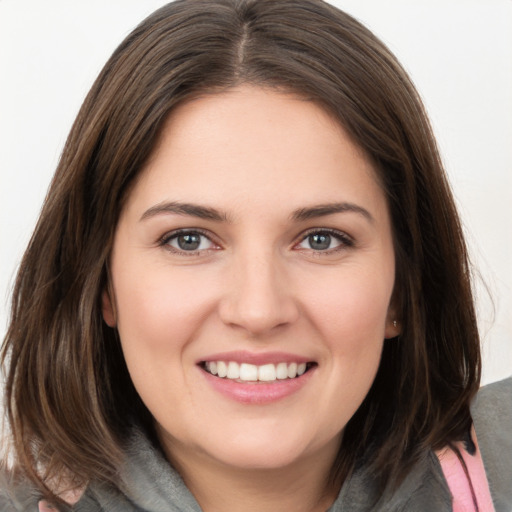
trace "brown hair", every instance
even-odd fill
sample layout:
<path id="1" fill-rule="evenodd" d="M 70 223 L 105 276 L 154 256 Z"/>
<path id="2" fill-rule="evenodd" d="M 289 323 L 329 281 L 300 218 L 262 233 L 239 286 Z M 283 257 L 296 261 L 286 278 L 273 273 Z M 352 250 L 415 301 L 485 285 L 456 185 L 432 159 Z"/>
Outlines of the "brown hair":
<path id="1" fill-rule="evenodd" d="M 10 324 L 1 354 L 6 370 L 6 405 L 18 467 L 47 494 L 51 495 L 49 482 L 65 474 L 76 486 L 97 480 L 117 485 L 122 446 L 133 418 L 146 425 L 151 421 L 130 380 L 115 331 L 102 322 L 100 297 L 108 282 L 108 262 L 117 221 L 127 194 L 151 153 L 165 119 L 176 105 L 199 93 L 223 90 L 244 82 L 292 91 L 318 103 L 334 116 L 373 161 L 388 200 L 393 226 L 397 267 L 396 294 L 403 334 L 397 339 L 386 341 L 378 374 L 364 402 L 347 425 L 332 476 L 337 483 L 352 470 L 357 459 L 372 454 L 372 466 L 383 487 L 398 484 L 425 448 L 438 448 L 464 436 L 471 424 L 469 405 L 479 385 L 480 367 L 479 341 L 472 298 L 468 259 L 458 217 L 425 111 L 411 81 L 388 49 L 359 22 L 328 4 L 315 0 L 181 0 L 159 9 L 134 30 L 112 55 L 91 89 L 72 128 L 36 228 L 19 269 L 14 291 Z"/>

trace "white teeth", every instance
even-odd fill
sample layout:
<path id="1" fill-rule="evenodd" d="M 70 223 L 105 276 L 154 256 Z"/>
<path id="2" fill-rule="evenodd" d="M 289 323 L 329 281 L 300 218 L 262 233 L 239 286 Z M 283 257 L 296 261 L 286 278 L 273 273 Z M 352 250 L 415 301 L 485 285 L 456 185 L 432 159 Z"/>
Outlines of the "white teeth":
<path id="1" fill-rule="evenodd" d="M 204 367 L 206 371 L 213 375 L 218 375 L 218 377 L 232 379 L 230 380 L 271 382 L 277 380 L 293 379 L 304 374 L 307 367 L 307 363 L 289 363 L 267 364 L 259 366 L 247 363 L 238 364 L 237 362 L 211 361 L 205 363 Z"/>
<path id="2" fill-rule="evenodd" d="M 276 368 L 274 364 L 265 364 L 267 365 L 260 366 L 258 369 L 258 379 L 261 381 L 272 381 L 276 380 Z"/>
<path id="3" fill-rule="evenodd" d="M 230 362 L 228 363 L 227 374 L 227 378 L 230 379 L 238 379 L 240 376 L 240 366 L 235 362 Z"/>
<path id="4" fill-rule="evenodd" d="M 288 378 L 288 368 L 286 363 L 279 363 L 276 367 L 276 375 L 277 379 L 283 380 Z"/>
<path id="5" fill-rule="evenodd" d="M 243 362 L 240 366 L 240 380 L 247 381 L 257 381 L 258 379 L 258 367 L 255 365 L 244 363 Z"/>
<path id="6" fill-rule="evenodd" d="M 221 361 L 220 361 L 218 362 L 217 363 L 217 372 L 218 376 L 223 378 L 227 376 L 227 366 L 225 362 Z"/>

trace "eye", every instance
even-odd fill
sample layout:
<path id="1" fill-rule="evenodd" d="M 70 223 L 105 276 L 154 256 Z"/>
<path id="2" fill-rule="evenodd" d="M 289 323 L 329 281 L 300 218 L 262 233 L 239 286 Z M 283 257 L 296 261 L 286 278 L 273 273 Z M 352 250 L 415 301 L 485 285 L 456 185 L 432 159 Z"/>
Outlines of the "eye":
<path id="1" fill-rule="evenodd" d="M 352 239 L 344 233 L 333 230 L 315 230 L 308 232 L 297 246 L 299 248 L 308 250 L 329 252 L 344 247 L 351 247 L 354 245 Z"/>
<path id="2" fill-rule="evenodd" d="M 162 245 L 176 252 L 192 252 L 205 251 L 218 248 L 218 246 L 207 236 L 199 231 L 189 230 L 182 230 L 166 235 L 162 240 Z"/>

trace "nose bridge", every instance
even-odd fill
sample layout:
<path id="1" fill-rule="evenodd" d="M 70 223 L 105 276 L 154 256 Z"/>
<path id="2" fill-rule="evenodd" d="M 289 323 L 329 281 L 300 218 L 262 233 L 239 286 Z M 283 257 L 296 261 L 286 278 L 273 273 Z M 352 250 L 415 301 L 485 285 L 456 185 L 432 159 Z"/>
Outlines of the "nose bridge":
<path id="1" fill-rule="evenodd" d="M 225 323 L 242 327 L 253 334 L 260 334 L 291 322 L 295 320 L 298 314 L 294 300 L 287 282 L 287 275 L 280 255 L 268 247 L 253 248 L 238 252 L 232 262 L 230 286 L 221 309 L 221 316 Z"/>

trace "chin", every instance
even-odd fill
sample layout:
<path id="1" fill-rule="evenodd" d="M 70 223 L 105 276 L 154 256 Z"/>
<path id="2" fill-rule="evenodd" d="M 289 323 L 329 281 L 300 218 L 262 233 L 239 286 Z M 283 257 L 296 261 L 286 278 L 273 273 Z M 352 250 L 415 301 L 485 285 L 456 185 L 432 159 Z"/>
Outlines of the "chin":
<path id="1" fill-rule="evenodd" d="M 248 470 L 268 470 L 284 468 L 299 463 L 318 451 L 323 451 L 321 447 L 330 445 L 332 443 L 318 443 L 318 439 L 314 441 L 305 436 L 301 436 L 297 431 L 294 436 L 290 431 L 284 433 L 277 428 L 265 435 L 263 431 L 241 433 L 236 436 L 232 436 L 216 443 L 217 450 L 207 450 L 208 455 L 226 465 L 236 468 Z M 336 447 L 339 443 L 335 439 Z M 334 448 L 330 448 L 331 453 Z"/>
<path id="2" fill-rule="evenodd" d="M 301 459 L 304 455 L 303 451 L 298 448 L 294 450 L 284 450 L 279 447 L 273 446 L 245 447 L 221 452 L 223 453 L 212 454 L 218 461 L 228 466 L 242 470 L 271 470 L 280 469 L 292 465 Z"/>

